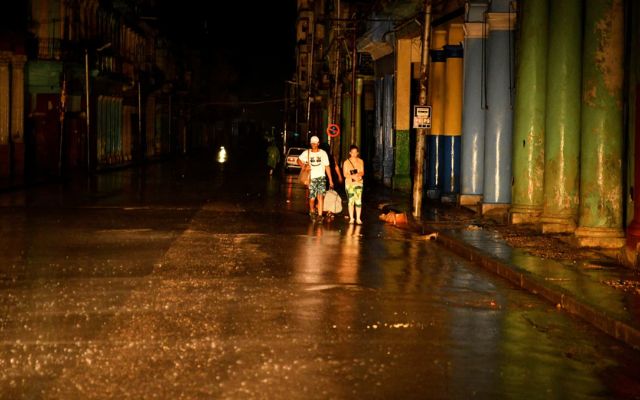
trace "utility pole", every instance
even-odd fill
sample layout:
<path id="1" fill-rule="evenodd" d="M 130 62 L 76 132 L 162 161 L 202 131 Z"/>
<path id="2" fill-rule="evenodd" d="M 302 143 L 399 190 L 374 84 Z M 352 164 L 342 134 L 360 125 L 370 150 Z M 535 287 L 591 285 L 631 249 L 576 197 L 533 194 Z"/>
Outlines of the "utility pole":
<path id="1" fill-rule="evenodd" d="M 84 59 L 85 57 L 85 97 L 86 119 L 86 138 L 87 174 L 90 175 L 91 171 L 91 141 L 90 132 L 91 128 L 90 107 L 91 107 L 90 96 L 91 91 L 90 88 L 89 54 L 87 48 L 85 48 Z"/>
<path id="2" fill-rule="evenodd" d="M 310 27 L 309 31 L 313 33 L 311 33 L 310 47 L 308 65 L 308 71 L 307 76 L 308 80 L 307 85 L 308 85 L 307 100 L 307 114 L 306 118 L 307 126 L 306 140 L 305 143 L 308 143 L 309 141 L 311 129 L 311 105 L 313 92 L 312 90 L 314 66 L 314 58 L 315 36 L 315 21 L 311 20 L 310 23 Z"/>
<path id="3" fill-rule="evenodd" d="M 64 138 L 66 105 L 67 91 L 67 81 L 66 74 L 67 73 L 63 72 L 60 99 L 60 120 L 59 150 L 58 169 L 58 174 L 60 178 L 62 178 L 64 165 L 63 166 L 64 146 Z"/>
<path id="4" fill-rule="evenodd" d="M 142 143 L 144 139 L 143 138 L 147 133 L 143 132 L 142 125 L 142 92 L 141 79 L 140 74 L 138 74 L 137 91 L 137 98 L 138 120 L 138 135 L 136 157 L 137 159 L 139 156 L 139 160 L 144 160 L 144 155 L 141 149 L 143 149 Z"/>
<path id="5" fill-rule="evenodd" d="M 355 144 L 355 140 L 356 132 L 355 134 L 356 124 L 356 75 L 357 71 L 356 68 L 357 60 L 356 37 L 356 32 L 357 22 L 354 14 L 352 37 L 352 56 L 351 65 L 352 69 L 351 74 L 351 116 L 350 127 L 351 145 Z"/>
<path id="6" fill-rule="evenodd" d="M 340 73 L 340 41 L 338 38 L 336 47 L 335 66 L 335 72 L 334 76 L 335 82 L 333 94 L 331 116 L 330 122 L 333 123 L 340 124 L 341 122 L 339 117 L 340 111 L 339 107 L 341 94 L 340 87 L 339 77 Z M 331 149 L 332 154 L 336 154 L 336 145 L 338 138 L 334 140 L 330 137 L 328 138 Z M 339 1 L 338 3 L 338 10 L 339 8 Z"/>
<path id="7" fill-rule="evenodd" d="M 289 118 L 288 111 L 289 102 L 288 95 L 288 83 L 289 82 L 285 81 L 284 102 L 284 110 L 283 133 L 283 155 L 286 155 L 287 151 L 287 140 L 288 116 Z"/>
<path id="8" fill-rule="evenodd" d="M 414 217 L 419 218 L 421 215 L 423 192 L 423 173 L 425 154 L 425 137 L 427 133 L 427 129 L 417 129 L 416 139 L 415 160 L 413 191 L 413 208 L 412 212 Z M 423 106 L 427 105 L 429 78 L 428 70 L 430 41 L 431 19 L 431 0 L 425 0 L 424 4 L 425 8 L 425 12 L 424 29 L 422 41 L 420 90 L 419 99 L 419 105 Z"/>

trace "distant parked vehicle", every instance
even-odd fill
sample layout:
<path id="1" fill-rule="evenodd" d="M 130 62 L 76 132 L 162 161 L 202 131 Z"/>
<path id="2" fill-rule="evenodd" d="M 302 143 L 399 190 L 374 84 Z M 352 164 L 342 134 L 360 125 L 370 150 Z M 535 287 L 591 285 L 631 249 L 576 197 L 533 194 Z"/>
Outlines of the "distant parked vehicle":
<path id="1" fill-rule="evenodd" d="M 306 148 L 293 147 L 288 149 L 285 159 L 286 160 L 285 169 L 287 171 L 299 170 L 300 166 L 298 165 L 297 161 L 299 157 L 303 152 L 307 150 Z"/>

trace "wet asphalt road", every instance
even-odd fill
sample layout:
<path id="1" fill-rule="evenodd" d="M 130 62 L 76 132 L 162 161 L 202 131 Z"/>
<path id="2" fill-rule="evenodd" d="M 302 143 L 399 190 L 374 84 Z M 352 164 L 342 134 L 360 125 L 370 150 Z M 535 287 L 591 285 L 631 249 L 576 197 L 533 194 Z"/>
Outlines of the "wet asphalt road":
<path id="1" fill-rule="evenodd" d="M 0 399 L 271 398 L 275 399 L 368 398 L 499 399 L 640 398 L 640 354 L 493 276 L 421 237 L 381 224 L 370 207 L 362 227 L 348 226 L 342 219 L 320 225 L 311 222 L 305 212 L 304 191 L 291 176 L 269 178 L 262 173 L 197 160 L 168 163 L 104 174 L 89 182 L 35 188 L 28 191 L 0 195 Z"/>

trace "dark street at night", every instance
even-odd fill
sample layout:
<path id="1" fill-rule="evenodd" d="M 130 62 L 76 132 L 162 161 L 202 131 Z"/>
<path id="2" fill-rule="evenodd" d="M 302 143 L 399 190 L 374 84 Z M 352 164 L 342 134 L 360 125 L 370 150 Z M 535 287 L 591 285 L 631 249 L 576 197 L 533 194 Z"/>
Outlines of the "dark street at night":
<path id="1" fill-rule="evenodd" d="M 261 1 L 145 0 L 5 0 L 0 17 L 0 400 L 41 399 L 640 399 L 640 46 L 640 0 L 283 0 Z"/>
<path id="2" fill-rule="evenodd" d="M 321 225 L 309 220 L 304 207 L 305 189 L 291 176 L 269 178 L 263 173 L 200 160 L 178 162 L 100 175 L 88 187 L 83 183 L 71 187 L 49 186 L 1 197 L 2 254 L 0 386 L 1 398 L 357 398 L 609 398 L 615 394 L 638 393 L 640 365 L 638 354 L 533 296 L 512 287 L 428 240 L 379 222 L 373 211 L 366 213 L 364 226 L 350 225 L 341 219 Z"/>

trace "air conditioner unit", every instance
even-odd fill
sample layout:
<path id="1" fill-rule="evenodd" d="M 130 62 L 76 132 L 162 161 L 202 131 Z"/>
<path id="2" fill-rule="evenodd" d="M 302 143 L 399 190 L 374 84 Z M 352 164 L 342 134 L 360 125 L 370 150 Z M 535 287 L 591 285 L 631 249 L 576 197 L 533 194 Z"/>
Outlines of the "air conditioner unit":
<path id="1" fill-rule="evenodd" d="M 393 53 L 393 46 L 387 42 L 383 41 L 374 41 L 371 37 L 367 35 L 359 40 L 357 44 L 357 49 L 359 52 L 368 53 L 370 54 L 373 60 L 376 60 Z"/>

